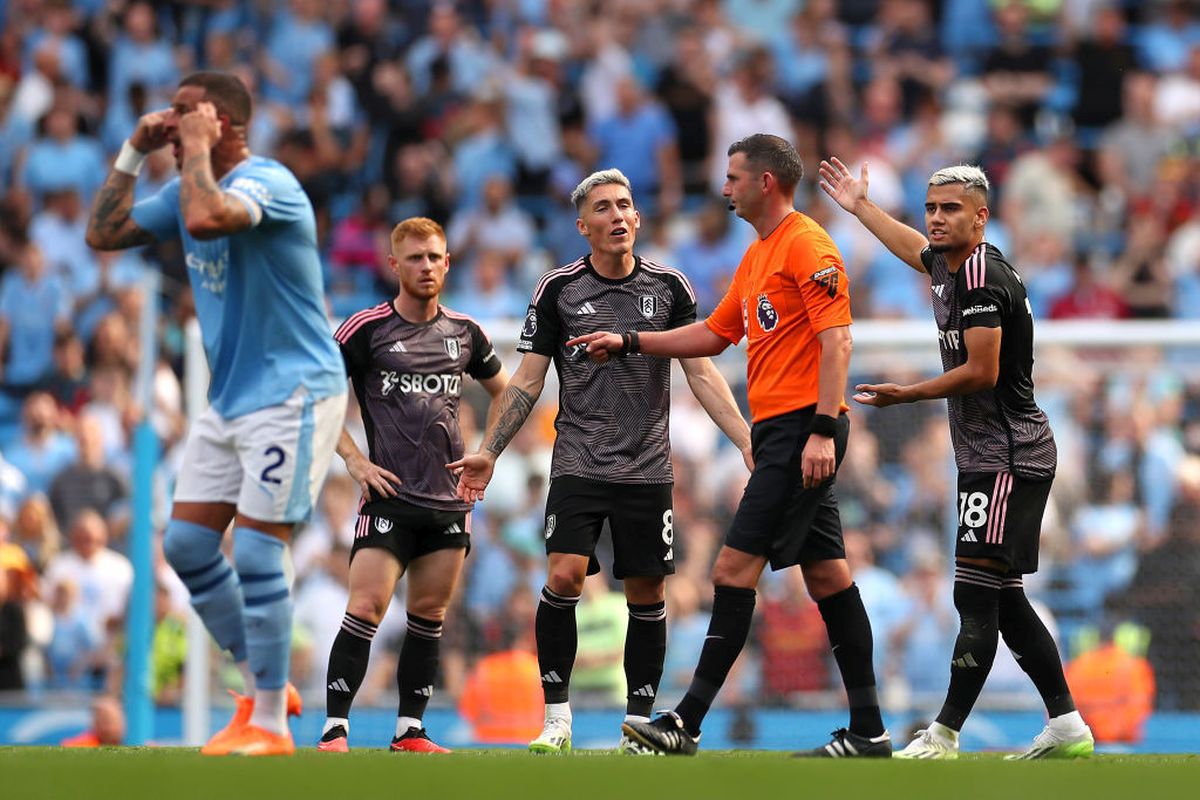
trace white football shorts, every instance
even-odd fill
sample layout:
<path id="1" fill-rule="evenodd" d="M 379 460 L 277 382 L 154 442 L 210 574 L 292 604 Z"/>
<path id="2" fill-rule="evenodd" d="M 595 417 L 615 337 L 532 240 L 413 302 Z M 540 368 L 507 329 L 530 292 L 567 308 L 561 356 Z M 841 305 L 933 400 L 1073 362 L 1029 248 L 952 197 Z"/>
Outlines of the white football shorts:
<path id="1" fill-rule="evenodd" d="M 315 401 L 302 388 L 281 405 L 269 407 L 232 419 L 225 419 L 209 406 L 195 421 L 189 430 L 174 495 L 175 502 L 218 502 L 235 504 L 239 514 L 266 522 L 302 522 L 308 518 L 329 468 L 345 419 L 347 396 L 346 392 Z"/>

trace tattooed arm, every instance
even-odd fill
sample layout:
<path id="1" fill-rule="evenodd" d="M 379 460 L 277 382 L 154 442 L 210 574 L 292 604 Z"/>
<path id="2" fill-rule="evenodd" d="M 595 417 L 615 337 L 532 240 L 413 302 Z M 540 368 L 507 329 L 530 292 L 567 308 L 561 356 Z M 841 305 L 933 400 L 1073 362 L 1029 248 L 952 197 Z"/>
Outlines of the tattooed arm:
<path id="1" fill-rule="evenodd" d="M 491 402 L 485 435 L 479 451 L 447 465 L 452 470 L 461 471 L 457 492 L 460 498 L 471 502 L 483 499 L 484 491 L 491 477 L 496 460 L 526 421 L 542 391 L 551 358 L 533 353 L 527 353 L 503 392 Z"/>
<path id="2" fill-rule="evenodd" d="M 247 205 L 236 197 L 220 188 L 212 169 L 211 151 L 221 136 L 222 128 L 212 103 L 200 102 L 194 111 L 184 114 L 180 119 L 179 132 L 183 155 L 180 173 L 180 208 L 185 228 L 196 239 L 213 239 L 250 228 L 255 222 Z"/>
<path id="3" fill-rule="evenodd" d="M 139 227 L 131 217 L 136 176 L 111 169 L 107 179 L 95 197 L 86 235 L 87 245 L 98 250 L 115 250 L 153 243 L 157 239 L 152 233 Z M 149 113 L 140 118 L 133 134 L 130 138 L 130 144 L 141 153 L 148 153 L 161 147 L 167 143 L 167 122 L 172 111 L 163 110 Z"/>

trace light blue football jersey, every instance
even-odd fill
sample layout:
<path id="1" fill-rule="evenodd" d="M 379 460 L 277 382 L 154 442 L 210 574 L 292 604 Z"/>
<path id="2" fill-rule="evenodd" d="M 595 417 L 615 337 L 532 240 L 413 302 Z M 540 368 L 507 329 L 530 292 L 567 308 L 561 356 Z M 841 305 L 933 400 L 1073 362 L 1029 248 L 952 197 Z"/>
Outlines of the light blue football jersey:
<path id="1" fill-rule="evenodd" d="M 209 402 L 226 420 L 282 403 L 301 387 L 315 400 L 346 391 L 344 367 L 326 315 L 322 273 L 317 250 L 315 217 L 311 204 L 294 175 L 276 160 L 254 156 L 237 165 L 218 181 L 220 187 L 244 203 L 253 218 L 252 228 L 212 240 L 195 240 L 184 228 L 179 202 L 179 178 L 170 181 L 156 196 L 135 204 L 132 213 L 135 223 L 161 240 L 181 238 L 211 374 Z"/>

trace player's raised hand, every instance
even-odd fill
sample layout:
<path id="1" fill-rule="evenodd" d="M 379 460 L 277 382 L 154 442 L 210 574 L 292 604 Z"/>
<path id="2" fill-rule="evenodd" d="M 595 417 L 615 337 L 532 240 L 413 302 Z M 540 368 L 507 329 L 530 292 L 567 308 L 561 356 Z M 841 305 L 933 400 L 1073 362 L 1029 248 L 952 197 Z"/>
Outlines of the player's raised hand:
<path id="1" fill-rule="evenodd" d="M 586 345 L 586 353 L 594 361 L 598 363 L 604 363 L 614 354 L 620 351 L 623 345 L 623 337 L 619 334 L 604 332 L 595 332 L 570 339 L 565 343 L 567 347 L 575 347 L 581 345 Z"/>
<path id="2" fill-rule="evenodd" d="M 867 162 L 863 162 L 859 178 L 855 179 L 850 170 L 836 157 L 831 156 L 828 161 L 822 160 L 819 166 L 820 186 L 833 200 L 850 213 L 855 213 L 858 203 L 867 199 L 869 177 Z"/>
<path id="3" fill-rule="evenodd" d="M 172 113 L 172 109 L 162 109 L 156 111 L 148 112 L 139 119 L 133 133 L 130 137 L 130 143 L 135 149 L 143 153 L 149 153 L 162 147 L 168 143 L 168 135 L 167 122 Z"/>
<path id="4" fill-rule="evenodd" d="M 907 402 L 903 396 L 904 387 L 893 383 L 884 384 L 860 384 L 855 387 L 856 393 L 852 398 L 860 404 L 882 408 L 896 404 Z"/>
<path id="5" fill-rule="evenodd" d="M 214 104 L 203 101 L 197 104 L 194 110 L 190 111 L 182 116 L 179 121 L 179 132 L 181 140 L 198 142 L 208 149 L 215 145 L 221 135 L 221 125 Z"/>
<path id="6" fill-rule="evenodd" d="M 372 488 L 382 497 L 397 497 L 396 487 L 403 485 L 399 478 L 391 472 L 373 463 L 367 458 L 361 454 L 352 454 L 346 460 L 346 467 L 351 476 L 359 486 L 362 491 L 362 496 L 370 500 Z"/>
<path id="7" fill-rule="evenodd" d="M 484 497 L 484 492 L 493 474 L 495 462 L 495 458 L 485 453 L 476 453 L 466 455 L 459 460 L 446 464 L 447 468 L 459 475 L 456 493 L 459 498 L 467 502 L 483 501 Z"/>

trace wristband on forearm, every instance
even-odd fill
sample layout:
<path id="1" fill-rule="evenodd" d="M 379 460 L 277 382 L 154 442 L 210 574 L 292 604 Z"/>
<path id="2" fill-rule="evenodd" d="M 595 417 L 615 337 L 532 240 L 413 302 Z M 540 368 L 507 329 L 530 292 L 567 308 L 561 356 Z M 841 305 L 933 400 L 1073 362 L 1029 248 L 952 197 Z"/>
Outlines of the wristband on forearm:
<path id="1" fill-rule="evenodd" d="M 635 330 L 631 330 L 622 334 L 622 347 L 617 353 L 618 356 L 624 356 L 640 352 L 639 332 Z"/>
<path id="2" fill-rule="evenodd" d="M 809 433 L 831 438 L 835 437 L 837 420 L 833 416 L 822 414 L 815 414 L 812 420 Z"/>
<path id="3" fill-rule="evenodd" d="M 140 172 L 148 155 L 136 149 L 129 140 L 125 140 L 118 155 L 113 164 L 113 170 L 136 177 Z"/>

